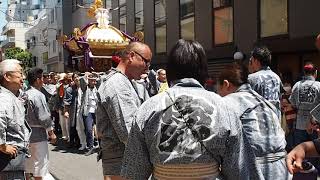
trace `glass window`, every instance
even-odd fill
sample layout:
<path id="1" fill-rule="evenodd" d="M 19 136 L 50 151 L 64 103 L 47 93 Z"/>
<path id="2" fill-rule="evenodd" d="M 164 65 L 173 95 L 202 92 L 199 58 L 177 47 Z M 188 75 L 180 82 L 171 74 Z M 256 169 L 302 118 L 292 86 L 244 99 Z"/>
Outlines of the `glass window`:
<path id="1" fill-rule="evenodd" d="M 42 55 L 43 63 L 47 63 L 48 59 L 48 52 L 46 52 L 42 53 Z"/>
<path id="2" fill-rule="evenodd" d="M 105 5 L 104 3 L 105 7 L 105 8 L 110 9 L 112 8 L 112 0 L 106 0 Z M 109 11 L 109 24 L 113 23 L 112 22 L 112 11 Z"/>
<path id="3" fill-rule="evenodd" d="M 106 7 L 104 8 L 109 8 L 107 9 L 111 8 L 112 1 L 111 3 L 111 1 L 113 0 L 105 0 L 104 6 Z"/>
<path id="4" fill-rule="evenodd" d="M 165 53 L 166 51 L 166 44 L 167 42 L 166 37 L 167 39 L 166 33 L 167 29 L 166 28 L 166 0 L 156 0 L 155 3 L 155 36 L 156 44 L 155 42 L 156 48 L 156 53 Z"/>
<path id="5" fill-rule="evenodd" d="M 53 40 L 52 45 L 53 49 L 53 53 L 56 53 L 56 40 Z"/>
<path id="6" fill-rule="evenodd" d="M 77 6 L 76 3 L 77 5 L 77 1 L 76 0 L 72 0 L 72 11 L 75 11 Z"/>
<path id="7" fill-rule="evenodd" d="M 119 10 L 120 24 L 119 28 L 121 31 L 126 32 L 126 0 L 119 0 L 119 8 L 120 6 Z"/>
<path id="8" fill-rule="evenodd" d="M 144 21 L 143 14 L 144 16 L 143 9 L 143 0 L 135 0 L 135 25 L 136 31 L 143 31 L 144 27 Z"/>
<path id="9" fill-rule="evenodd" d="M 287 0 L 260 0 L 260 10 L 261 8 L 260 15 L 260 27 L 261 29 L 260 33 L 260 37 L 266 37 L 278 35 L 287 34 L 288 33 L 287 4 Z"/>
<path id="10" fill-rule="evenodd" d="M 194 0 L 180 0 L 180 34 L 182 39 L 194 40 Z"/>
<path id="11" fill-rule="evenodd" d="M 223 44 L 233 42 L 233 13 L 232 0 L 213 0 L 213 6 L 214 26 L 214 44 Z"/>
<path id="12" fill-rule="evenodd" d="M 55 16 L 54 15 L 54 10 L 55 9 L 51 10 L 50 15 L 51 19 L 50 21 L 51 25 L 54 21 Z"/>

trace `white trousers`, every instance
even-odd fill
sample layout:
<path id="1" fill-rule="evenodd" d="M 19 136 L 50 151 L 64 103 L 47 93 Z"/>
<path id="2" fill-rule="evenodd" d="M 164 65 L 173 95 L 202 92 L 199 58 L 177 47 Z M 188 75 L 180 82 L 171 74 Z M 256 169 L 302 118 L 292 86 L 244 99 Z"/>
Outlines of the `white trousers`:
<path id="1" fill-rule="evenodd" d="M 69 133 L 70 127 L 70 123 L 69 119 L 64 117 L 64 112 L 61 110 L 59 110 L 59 119 L 62 132 L 62 135 L 63 139 L 68 140 L 69 140 Z"/>
<path id="2" fill-rule="evenodd" d="M 47 141 L 40 141 L 42 142 L 30 143 L 30 148 L 31 157 L 26 159 L 25 163 L 26 173 L 31 173 L 36 177 L 45 177 L 49 172 L 49 156 L 48 145 Z"/>
<path id="3" fill-rule="evenodd" d="M 86 137 L 83 119 L 82 116 L 82 112 L 78 111 L 77 113 L 76 124 L 76 129 L 79 137 L 80 143 L 82 146 L 86 146 L 87 142 L 86 144 Z"/>

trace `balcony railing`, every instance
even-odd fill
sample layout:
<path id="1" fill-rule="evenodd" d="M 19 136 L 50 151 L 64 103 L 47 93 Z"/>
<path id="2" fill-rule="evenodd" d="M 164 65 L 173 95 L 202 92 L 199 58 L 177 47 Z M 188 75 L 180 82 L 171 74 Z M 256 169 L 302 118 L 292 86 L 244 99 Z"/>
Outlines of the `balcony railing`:
<path id="1" fill-rule="evenodd" d="M 9 45 L 10 44 L 14 44 L 15 42 L 15 37 L 7 37 L 7 39 L 5 39 L 5 40 L 1 42 L 1 47 L 5 47 Z"/>
<path id="2" fill-rule="evenodd" d="M 31 25 L 24 23 L 20 21 L 11 21 L 7 23 L 2 29 L 2 34 L 4 34 L 8 31 L 12 29 L 21 28 L 26 28 L 31 27 Z"/>

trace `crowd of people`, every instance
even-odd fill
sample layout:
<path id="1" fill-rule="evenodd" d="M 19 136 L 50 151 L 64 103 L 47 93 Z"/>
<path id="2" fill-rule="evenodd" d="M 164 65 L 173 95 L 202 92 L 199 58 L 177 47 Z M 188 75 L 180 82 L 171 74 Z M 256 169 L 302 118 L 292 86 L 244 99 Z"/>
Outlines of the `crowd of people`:
<path id="1" fill-rule="evenodd" d="M 304 65 L 304 77 L 291 88 L 292 83 L 285 82 L 271 68 L 271 53 L 266 46 L 257 45 L 253 50 L 248 63 L 237 61 L 225 67 L 215 80 L 208 78 L 207 58 L 204 49 L 198 42 L 180 39 L 169 52 L 166 69 L 150 70 L 152 52 L 148 45 L 140 42 L 132 42 L 119 55 L 119 61 L 117 65 L 106 72 L 64 73 L 46 73 L 40 68 L 33 68 L 24 75 L 19 61 L 10 59 L 0 62 L 0 179 L 23 179 L 32 177 L 37 180 L 45 179 L 49 164 L 48 139 L 55 146 L 60 135 L 64 146 L 84 151 L 86 156 L 97 153 L 98 159 L 102 160 L 104 180 L 115 180 L 130 179 L 134 180 L 153 179 L 220 179 L 263 180 L 276 179 L 283 180 L 302 177 L 307 173 L 305 164 L 320 169 L 318 158 L 303 160 L 308 156 L 320 156 L 320 142 L 318 138 L 320 119 L 320 82 L 316 81 L 317 69 L 310 61 Z"/>

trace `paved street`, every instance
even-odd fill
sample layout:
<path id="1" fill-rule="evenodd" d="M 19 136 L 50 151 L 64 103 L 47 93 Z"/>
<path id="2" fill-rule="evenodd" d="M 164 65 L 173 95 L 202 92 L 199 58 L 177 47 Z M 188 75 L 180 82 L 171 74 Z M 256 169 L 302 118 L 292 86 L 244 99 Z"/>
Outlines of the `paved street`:
<path id="1" fill-rule="evenodd" d="M 102 173 L 101 160 L 98 164 L 96 161 L 96 154 L 89 156 L 84 156 L 84 154 L 80 152 L 76 149 L 69 149 L 64 146 L 63 147 L 60 141 L 58 146 L 54 146 L 49 143 L 50 165 L 50 173 L 58 180 L 98 180 L 103 179 Z"/>

